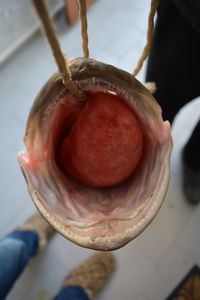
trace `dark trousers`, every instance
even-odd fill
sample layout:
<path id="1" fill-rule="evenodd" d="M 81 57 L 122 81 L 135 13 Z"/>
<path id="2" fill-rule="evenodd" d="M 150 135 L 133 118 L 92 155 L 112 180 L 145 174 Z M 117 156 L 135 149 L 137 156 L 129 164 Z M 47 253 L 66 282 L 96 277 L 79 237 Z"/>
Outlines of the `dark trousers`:
<path id="1" fill-rule="evenodd" d="M 155 81 L 157 88 L 155 96 L 163 111 L 163 119 L 172 122 L 179 109 L 187 103 L 200 95 L 200 1 L 192 0 L 159 0 L 157 20 L 155 28 L 154 37 L 147 68 L 146 81 Z M 187 157 L 188 163 L 191 167 L 200 168 L 200 119 L 187 145 Z"/>

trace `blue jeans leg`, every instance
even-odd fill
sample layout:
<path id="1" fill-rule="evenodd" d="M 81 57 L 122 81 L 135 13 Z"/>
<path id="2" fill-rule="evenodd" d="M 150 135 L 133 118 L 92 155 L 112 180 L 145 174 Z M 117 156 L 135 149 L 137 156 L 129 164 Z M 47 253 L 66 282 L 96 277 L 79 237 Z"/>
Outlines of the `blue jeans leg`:
<path id="1" fill-rule="evenodd" d="M 82 287 L 78 286 L 64 286 L 56 296 L 54 299 L 55 300 L 89 300 L 89 297 L 85 290 Z"/>
<path id="2" fill-rule="evenodd" d="M 0 299 L 4 299 L 12 287 L 15 281 L 19 276 L 27 264 L 30 258 L 33 254 L 37 252 L 39 243 L 39 237 L 36 231 L 32 230 L 16 230 L 6 236 L 0 240 Z"/>

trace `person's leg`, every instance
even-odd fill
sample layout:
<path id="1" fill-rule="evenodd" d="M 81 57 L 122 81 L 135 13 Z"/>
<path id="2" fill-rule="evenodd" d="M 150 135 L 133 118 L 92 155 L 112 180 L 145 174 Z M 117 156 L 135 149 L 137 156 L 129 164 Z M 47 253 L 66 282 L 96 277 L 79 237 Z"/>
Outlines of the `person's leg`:
<path id="1" fill-rule="evenodd" d="M 182 155 L 183 165 L 183 189 L 186 196 L 186 197 L 190 203 L 195 204 L 199 203 L 200 201 L 200 120 L 199 120 L 189 140 L 183 149 Z"/>
<path id="2" fill-rule="evenodd" d="M 179 109 L 187 103 L 200 95 L 199 72 L 200 35 L 200 29 L 197 23 L 194 22 L 195 16 L 200 14 L 200 3 L 193 1 L 188 2 L 177 0 L 160 0 L 158 8 L 158 16 L 155 28 L 154 37 L 152 46 L 148 62 L 146 78 L 147 81 L 155 81 L 157 88 L 155 96 L 162 109 L 164 120 L 168 120 L 172 122 Z M 188 201 L 195 203 L 200 202 L 200 121 L 183 150 L 183 190 Z"/>
<path id="3" fill-rule="evenodd" d="M 7 294 L 12 287 L 15 281 L 19 276 L 27 264 L 31 256 L 38 250 L 39 240 L 38 234 L 34 230 L 19 231 L 17 230 L 6 236 L 0 240 L 0 299 L 4 299 Z"/>
<path id="4" fill-rule="evenodd" d="M 184 149 L 184 159 L 187 166 L 195 170 L 200 170 L 200 119 L 199 121 L 195 127 Z"/>
<path id="5" fill-rule="evenodd" d="M 87 260 L 83 263 L 71 271 L 65 279 L 63 283 L 63 287 L 54 299 L 55 300 L 88 300 L 93 298 L 104 286 L 106 282 L 111 275 L 113 271 L 115 265 L 115 261 L 114 257 L 111 253 L 105 252 L 103 253 L 97 253 L 93 255 Z"/>
<path id="6" fill-rule="evenodd" d="M 15 230 L 0 240 L 0 299 L 4 299 L 14 284 L 16 280 L 22 272 L 27 264 L 29 260 L 29 258 L 35 254 L 44 247 L 54 231 L 49 225 L 40 215 L 36 214 L 29 218 L 25 223 Z"/>
<path id="7" fill-rule="evenodd" d="M 148 61 L 146 77 L 146 81 L 153 81 L 156 83 L 157 89 L 155 96 L 163 111 L 163 119 L 172 122 L 179 109 L 187 103 L 200 95 L 199 72 L 200 35 L 182 14 L 172 0 L 159 0 L 158 12 L 153 41 Z"/>
<path id="8" fill-rule="evenodd" d="M 55 300 L 90 300 L 90 299 L 87 293 L 82 287 L 78 286 L 64 286 L 57 295 L 54 299 Z"/>

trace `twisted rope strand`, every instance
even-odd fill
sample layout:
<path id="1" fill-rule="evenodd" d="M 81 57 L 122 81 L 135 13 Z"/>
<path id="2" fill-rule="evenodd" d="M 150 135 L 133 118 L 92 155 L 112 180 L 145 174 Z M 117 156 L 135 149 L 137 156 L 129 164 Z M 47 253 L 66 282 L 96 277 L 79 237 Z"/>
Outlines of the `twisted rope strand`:
<path id="1" fill-rule="evenodd" d="M 53 55 L 55 60 L 58 67 L 58 69 L 62 76 L 63 80 L 63 82 L 72 94 L 79 98 L 84 98 L 84 94 L 82 91 L 78 90 L 76 86 L 74 84 L 71 77 L 71 73 L 65 58 L 62 52 L 57 38 L 56 35 L 53 24 L 49 16 L 48 10 L 43 0 L 32 0 L 33 5 L 35 9 L 41 23 L 44 33 L 49 44 Z"/>
<path id="2" fill-rule="evenodd" d="M 133 75 L 136 76 L 142 67 L 143 64 L 149 53 L 152 42 L 153 37 L 154 23 L 154 17 L 156 12 L 157 6 L 157 0 L 151 0 L 151 5 L 149 14 L 148 18 L 148 22 L 147 35 L 146 44 L 141 55 L 139 59 L 136 67 L 134 71 L 133 70 Z"/>
<path id="3" fill-rule="evenodd" d="M 81 23 L 81 30 L 82 42 L 82 46 L 84 57 L 88 58 L 89 56 L 88 42 L 87 25 L 87 16 L 86 11 L 87 9 L 86 4 L 86 0 L 78 0 L 79 12 L 80 19 Z"/>

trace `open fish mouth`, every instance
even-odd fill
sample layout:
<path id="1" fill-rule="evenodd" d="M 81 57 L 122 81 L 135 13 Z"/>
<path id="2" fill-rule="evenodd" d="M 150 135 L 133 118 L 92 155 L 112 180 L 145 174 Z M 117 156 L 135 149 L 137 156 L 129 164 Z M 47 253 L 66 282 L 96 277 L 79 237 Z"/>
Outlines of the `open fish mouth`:
<path id="1" fill-rule="evenodd" d="M 162 120 L 160 107 L 145 87 L 130 74 L 114 67 L 91 59 L 78 58 L 71 61 L 69 65 L 73 81 L 81 90 L 88 92 L 103 91 L 110 94 L 120 96 L 134 112 L 141 127 L 143 138 L 143 145 L 142 156 L 135 171 L 127 178 L 120 183 L 106 187 L 92 187 L 82 183 L 63 172 L 58 158 L 58 149 L 64 133 L 70 129 L 74 121 L 81 110 L 84 103 L 72 96 L 62 82 L 62 77 L 58 74 L 54 74 L 41 89 L 32 106 L 28 119 L 24 140 L 26 147 L 26 152 L 19 151 L 18 160 L 27 183 L 29 192 L 38 210 L 55 229 L 66 238 L 81 246 L 99 250 L 113 250 L 121 247 L 139 235 L 149 224 L 157 213 L 163 202 L 167 190 L 169 178 L 169 162 L 172 145 L 169 122 Z"/>

